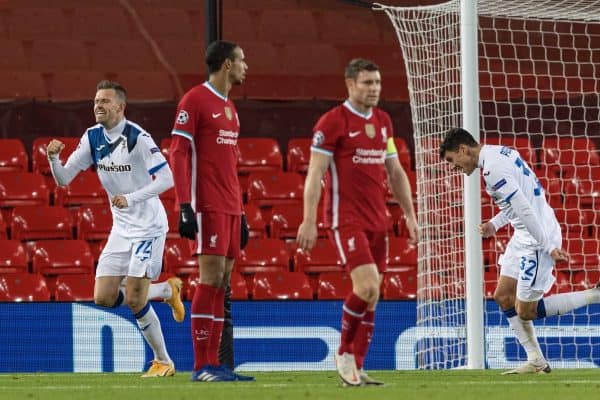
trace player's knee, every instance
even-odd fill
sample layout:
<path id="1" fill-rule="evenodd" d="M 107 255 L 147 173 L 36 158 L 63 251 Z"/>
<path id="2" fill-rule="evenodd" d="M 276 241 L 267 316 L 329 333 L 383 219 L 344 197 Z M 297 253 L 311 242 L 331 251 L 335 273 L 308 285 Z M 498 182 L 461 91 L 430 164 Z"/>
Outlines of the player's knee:
<path id="1" fill-rule="evenodd" d="M 137 296 L 130 296 L 132 297 L 127 299 L 127 306 L 135 313 L 142 309 L 146 302 L 146 300 L 142 299 Z"/>
<path id="2" fill-rule="evenodd" d="M 537 319 L 537 312 L 535 308 L 527 307 L 521 305 L 517 305 L 516 308 L 517 315 L 523 320 L 533 320 Z"/>
<path id="3" fill-rule="evenodd" d="M 496 291 L 494 294 L 494 299 L 496 303 L 500 306 L 500 308 L 504 310 L 515 306 L 515 298 L 514 296 L 510 294 L 502 293 Z"/>
<path id="4" fill-rule="evenodd" d="M 112 307 L 115 301 L 114 299 L 109 299 L 105 297 L 95 296 L 94 297 L 94 303 L 99 306 L 104 307 Z"/>

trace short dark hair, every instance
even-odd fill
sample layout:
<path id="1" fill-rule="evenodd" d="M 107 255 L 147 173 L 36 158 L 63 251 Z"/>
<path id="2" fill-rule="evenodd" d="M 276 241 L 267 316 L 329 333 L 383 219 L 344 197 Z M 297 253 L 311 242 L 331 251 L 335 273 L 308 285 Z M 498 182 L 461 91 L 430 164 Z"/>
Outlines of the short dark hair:
<path id="1" fill-rule="evenodd" d="M 461 144 L 464 144 L 470 147 L 474 147 L 479 144 L 469 132 L 462 128 L 452 128 L 447 131 L 441 144 L 439 150 L 440 157 L 443 159 L 447 151 L 457 152 Z"/>
<path id="2" fill-rule="evenodd" d="M 358 75 L 361 71 L 378 71 L 379 67 L 373 62 L 369 60 L 357 58 L 358 59 L 352 59 L 347 66 L 345 70 L 345 79 L 356 79 Z"/>
<path id="3" fill-rule="evenodd" d="M 96 89 L 97 91 L 103 89 L 114 89 L 118 97 L 125 103 L 127 102 L 127 92 L 125 88 L 120 84 L 116 82 L 108 80 L 102 80 L 97 84 Z"/>
<path id="4" fill-rule="evenodd" d="M 235 60 L 234 51 L 238 46 L 236 43 L 225 41 L 215 41 L 210 43 L 206 49 L 205 56 L 205 62 L 208 68 L 208 73 L 211 74 L 216 72 L 220 70 L 222 66 L 226 59 Z"/>

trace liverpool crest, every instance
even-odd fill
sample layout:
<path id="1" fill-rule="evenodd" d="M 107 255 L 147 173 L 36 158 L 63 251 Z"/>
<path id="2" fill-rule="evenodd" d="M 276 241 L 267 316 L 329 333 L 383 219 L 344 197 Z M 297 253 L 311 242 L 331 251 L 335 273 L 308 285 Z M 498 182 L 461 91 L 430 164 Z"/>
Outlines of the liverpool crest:
<path id="1" fill-rule="evenodd" d="M 232 111 L 230 107 L 224 107 L 224 111 L 226 116 L 228 120 L 232 120 L 233 116 L 233 115 Z"/>
<path id="2" fill-rule="evenodd" d="M 367 136 L 371 139 L 375 137 L 376 133 L 376 131 L 374 125 L 369 123 L 370 124 L 365 124 L 365 132 Z"/>

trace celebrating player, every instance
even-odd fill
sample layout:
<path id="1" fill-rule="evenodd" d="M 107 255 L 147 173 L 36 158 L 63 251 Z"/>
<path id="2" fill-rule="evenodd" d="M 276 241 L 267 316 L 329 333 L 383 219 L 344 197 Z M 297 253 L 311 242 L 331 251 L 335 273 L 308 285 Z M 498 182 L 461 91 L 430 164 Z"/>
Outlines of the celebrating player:
<path id="1" fill-rule="evenodd" d="M 491 237 L 509 222 L 515 230 L 504 254 L 499 258 L 500 275 L 494 298 L 504 313 L 521 344 L 526 350 L 528 361 L 519 367 L 504 374 L 549 373 L 551 369 L 540 348 L 535 332 L 532 320 L 555 315 L 561 315 L 588 304 L 600 302 L 600 291 L 597 287 L 592 289 L 543 297 L 551 288 L 555 280 L 552 271 L 555 263 L 568 261 L 568 254 L 561 248 L 562 238 L 560 226 L 551 207 L 547 203 L 542 186 L 532 170 L 514 149 L 495 145 L 481 145 L 463 128 L 453 128 L 448 131 L 439 149 L 440 157 L 453 165 L 455 170 L 471 175 L 476 168 L 481 168 L 487 192 L 499 207 L 501 211 L 489 221 L 478 226 L 483 237 Z"/>
<path id="2" fill-rule="evenodd" d="M 244 81 L 247 68 L 242 49 L 233 42 L 217 41 L 210 44 L 206 50 L 205 57 L 210 79 L 186 93 L 179 103 L 172 135 L 172 142 L 170 151 L 177 195 L 180 206 L 179 231 L 182 237 L 190 239 L 193 253 L 199 255 L 200 282 L 192 300 L 192 338 L 194 353 L 194 362 L 192 380 L 209 382 L 218 381 L 249 380 L 254 378 L 238 375 L 221 363 L 218 356 L 224 320 L 224 295 L 229 283 L 234 260 L 240 252 L 242 237 L 247 238 L 247 227 L 242 211 L 242 203 L 236 169 L 238 156 L 237 140 L 240 127 L 238 116 L 233 102 L 227 97 L 233 85 L 239 85 Z"/>
<path id="3" fill-rule="evenodd" d="M 367 375 L 362 368 L 364 358 L 367 353 L 375 322 L 374 317 L 382 275 L 386 268 L 387 246 L 386 190 L 384 183 L 386 172 L 393 193 L 403 210 L 411 239 L 417 241 L 417 227 L 409 180 L 399 161 L 393 139 L 392 123 L 388 114 L 376 107 L 378 103 L 381 89 L 381 78 L 377 65 L 370 61 L 355 58 L 346 68 L 345 79 L 349 96 L 345 102 L 324 114 L 315 125 L 309 165 L 305 184 L 303 221 L 298 230 L 297 240 L 300 247 L 308 251 L 314 246 L 317 236 L 317 207 L 321 193 L 321 181 L 329 168 L 329 175 L 325 192 L 326 222 L 330 229 L 330 237 L 337 249 L 339 256 L 351 276 L 353 289 L 344 301 L 341 329 L 341 342 L 335 358 L 337 371 L 345 384 L 353 386 L 368 384 L 383 384 Z"/>
<path id="4" fill-rule="evenodd" d="M 179 322 L 184 320 L 185 310 L 180 298 L 181 282 L 180 278 L 172 278 L 163 283 L 151 284 L 160 274 L 164 247 L 168 225 L 165 211 L 158 195 L 173 186 L 172 173 L 164 157 L 149 134 L 138 125 L 126 119 L 124 114 L 127 97 L 126 90 L 116 82 L 102 81 L 98 84 L 94 104 L 94 112 L 97 124 L 86 130 L 78 146 L 63 166 L 58 158 L 65 145 L 57 140 L 51 140 L 46 149 L 53 176 L 59 186 L 67 186 L 79 172 L 95 166 L 101 183 L 110 198 L 113 226 L 106 245 L 101 253 L 96 272 L 94 300 L 96 304 L 107 307 L 116 307 L 126 302 L 134 314 L 141 332 L 147 342 L 154 352 L 154 360 L 150 368 L 142 377 L 158 377 L 175 375 L 175 368 L 166 348 L 159 319 L 148 300 L 152 298 L 162 298 L 171 306 L 175 320 Z M 126 276 L 125 292 L 120 287 Z"/>

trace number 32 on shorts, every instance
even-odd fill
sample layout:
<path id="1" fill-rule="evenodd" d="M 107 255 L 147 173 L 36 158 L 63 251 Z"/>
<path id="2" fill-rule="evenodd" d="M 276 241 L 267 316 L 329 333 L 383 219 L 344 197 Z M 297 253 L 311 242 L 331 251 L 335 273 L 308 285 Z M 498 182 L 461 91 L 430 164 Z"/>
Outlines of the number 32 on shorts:
<path id="1" fill-rule="evenodd" d="M 537 266 L 537 261 L 533 259 L 528 259 L 525 257 L 521 257 L 520 264 L 520 280 L 526 281 L 530 281 L 534 278 Z"/>

